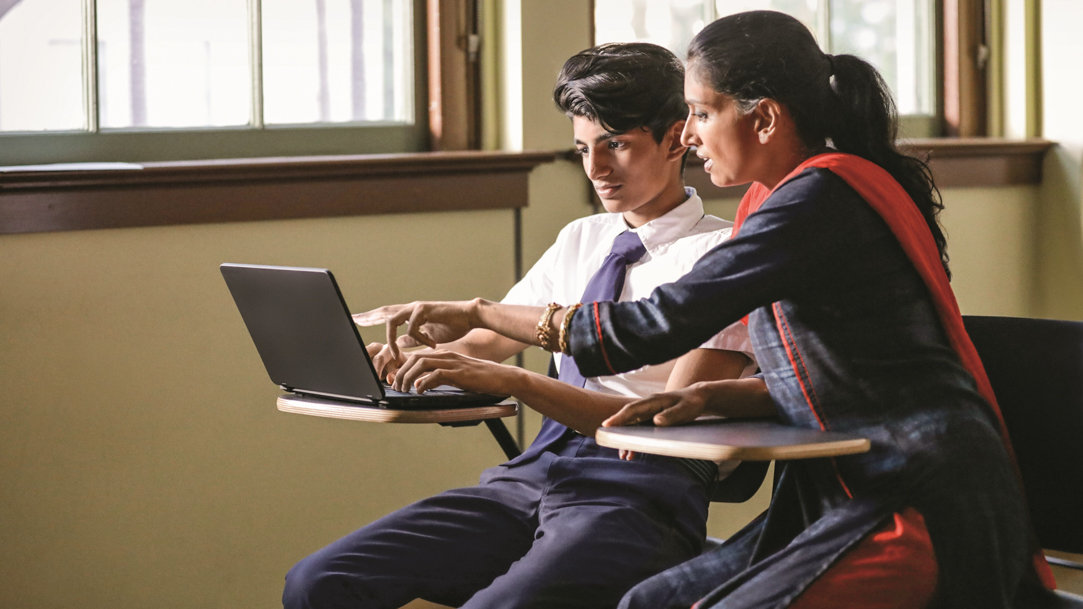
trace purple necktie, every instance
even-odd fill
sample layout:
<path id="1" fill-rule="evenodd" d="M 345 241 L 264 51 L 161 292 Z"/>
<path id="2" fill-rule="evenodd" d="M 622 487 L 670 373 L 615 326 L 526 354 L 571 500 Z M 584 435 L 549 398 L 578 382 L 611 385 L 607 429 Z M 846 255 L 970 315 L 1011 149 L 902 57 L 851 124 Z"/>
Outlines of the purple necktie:
<path id="1" fill-rule="evenodd" d="M 638 261 L 645 254 L 646 250 L 637 234 L 627 230 L 616 237 L 610 253 L 587 284 L 580 302 L 586 303 L 598 301 L 616 301 L 622 292 L 627 266 Z M 532 458 L 564 436 L 570 430 L 564 425 L 547 417 L 543 421 L 539 434 L 529 448 L 511 462 L 517 462 Z M 581 387 L 585 384 L 585 380 L 572 358 L 566 355 L 561 359 L 558 380 Z"/>
<path id="2" fill-rule="evenodd" d="M 601 266 L 591 278 L 584 290 L 580 302 L 587 303 L 598 301 L 617 301 L 622 291 L 626 274 L 627 266 L 636 262 L 645 254 L 646 250 L 638 235 L 630 230 L 626 230 L 615 238 L 610 254 L 606 257 Z M 561 381 L 581 387 L 585 385 L 585 379 L 581 374 L 572 357 L 566 355 L 562 358 L 558 377 Z"/>

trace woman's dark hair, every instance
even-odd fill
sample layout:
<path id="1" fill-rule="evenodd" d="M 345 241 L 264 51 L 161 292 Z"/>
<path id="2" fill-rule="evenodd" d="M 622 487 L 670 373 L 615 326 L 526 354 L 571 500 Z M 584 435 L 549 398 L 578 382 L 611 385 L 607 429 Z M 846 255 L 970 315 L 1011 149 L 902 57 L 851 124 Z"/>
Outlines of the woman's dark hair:
<path id="1" fill-rule="evenodd" d="M 647 43 L 608 43 L 585 50 L 568 59 L 561 70 L 552 95 L 558 108 L 570 117 L 581 117 L 598 121 L 603 128 L 612 133 L 621 133 L 640 128 L 648 128 L 656 141 L 661 142 L 666 132 L 674 123 L 688 116 L 683 94 L 684 68 L 679 58 L 663 47 Z"/>
<path id="2" fill-rule="evenodd" d="M 759 100 L 769 98 L 783 104 L 793 116 L 799 135 L 810 150 L 819 149 L 829 142 L 839 151 L 860 156 L 881 166 L 897 180 L 917 205 L 933 234 L 944 268 L 948 270 L 946 239 L 936 219 L 943 205 L 927 164 L 921 160 L 900 152 L 896 144 L 898 125 L 897 111 L 891 95 L 877 69 L 854 55 L 826 55 L 821 51 L 809 30 L 792 16 L 772 11 L 751 11 L 722 18 L 709 24 L 694 37 L 688 49 L 688 71 L 694 72 L 715 90 L 734 99 L 742 111 L 749 112 Z"/>

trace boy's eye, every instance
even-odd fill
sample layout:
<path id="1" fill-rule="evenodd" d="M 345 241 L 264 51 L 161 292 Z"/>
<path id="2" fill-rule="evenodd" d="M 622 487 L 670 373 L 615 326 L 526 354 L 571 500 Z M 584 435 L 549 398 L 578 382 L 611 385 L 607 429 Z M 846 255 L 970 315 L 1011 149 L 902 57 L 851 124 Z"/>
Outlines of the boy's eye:
<path id="1" fill-rule="evenodd" d="M 577 147 L 575 152 L 581 156 L 585 156 L 590 153 L 589 152 L 588 148 L 584 146 L 582 147 Z"/>
<path id="2" fill-rule="evenodd" d="M 624 147 L 625 143 L 621 141 L 613 140 L 608 141 L 608 147 L 611 149 L 619 149 Z"/>

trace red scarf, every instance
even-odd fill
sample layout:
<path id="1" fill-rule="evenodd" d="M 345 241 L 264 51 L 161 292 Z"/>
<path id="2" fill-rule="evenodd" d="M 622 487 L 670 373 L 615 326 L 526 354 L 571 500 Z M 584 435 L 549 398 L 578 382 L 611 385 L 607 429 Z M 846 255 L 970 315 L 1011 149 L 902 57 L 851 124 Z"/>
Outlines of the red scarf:
<path id="1" fill-rule="evenodd" d="M 882 167 L 861 157 L 842 153 L 827 153 L 812 157 L 800 164 L 781 181 L 780 185 L 811 167 L 827 169 L 841 178 L 881 216 L 897 239 L 928 289 L 950 343 L 959 356 L 964 366 L 975 380 L 979 392 L 988 403 L 999 424 L 1000 432 L 1008 453 L 1014 461 L 1015 457 L 1003 417 L 980 358 L 964 327 L 962 317 L 932 234 L 922 214 L 901 185 Z M 735 236 L 747 216 L 757 211 L 773 191 L 755 182 L 740 201 L 732 232 Z M 1056 588 L 1053 575 L 1040 550 L 1034 558 L 1034 566 L 1044 585 L 1049 588 Z"/>

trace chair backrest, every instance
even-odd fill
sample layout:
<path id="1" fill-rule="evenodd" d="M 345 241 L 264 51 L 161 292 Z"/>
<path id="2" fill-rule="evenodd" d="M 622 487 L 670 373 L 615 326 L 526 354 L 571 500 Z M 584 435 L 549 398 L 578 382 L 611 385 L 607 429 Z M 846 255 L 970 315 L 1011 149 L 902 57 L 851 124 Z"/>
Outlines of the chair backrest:
<path id="1" fill-rule="evenodd" d="M 1006 422 L 1020 468 L 1033 522 L 1043 548 L 1083 554 L 1083 322 L 1004 317 L 964 316 L 965 326 L 981 357 Z"/>

